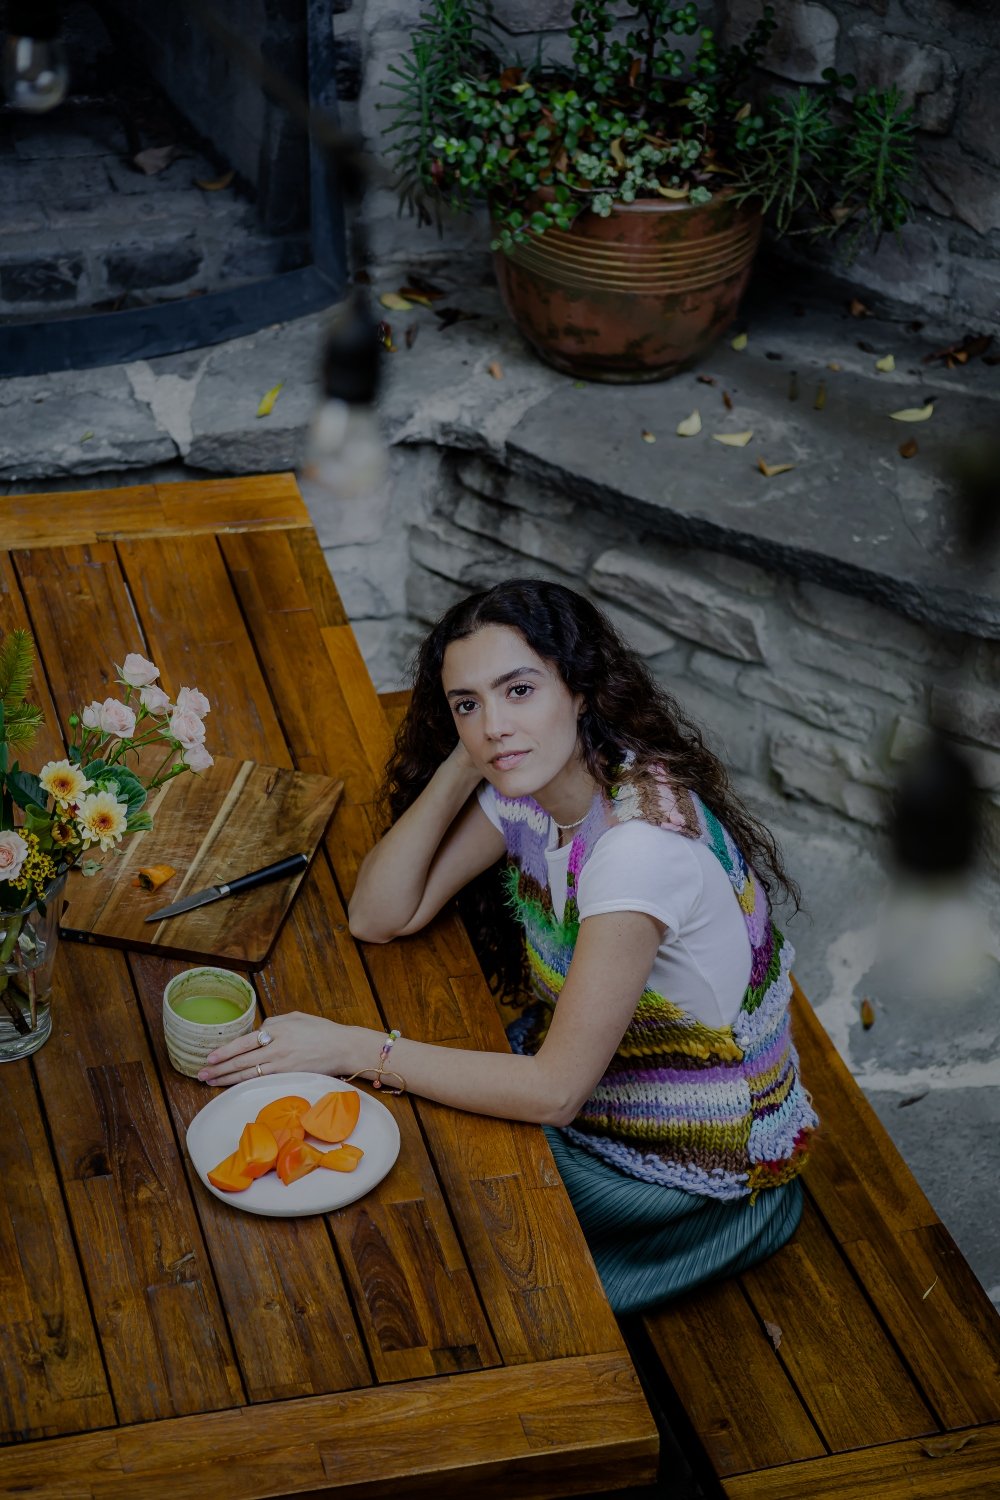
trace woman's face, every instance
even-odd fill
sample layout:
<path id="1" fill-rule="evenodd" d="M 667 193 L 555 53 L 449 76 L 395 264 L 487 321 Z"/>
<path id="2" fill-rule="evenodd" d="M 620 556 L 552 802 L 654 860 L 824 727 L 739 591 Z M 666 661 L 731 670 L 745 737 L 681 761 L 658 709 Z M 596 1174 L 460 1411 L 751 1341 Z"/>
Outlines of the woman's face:
<path id="1" fill-rule="evenodd" d="M 578 772 L 578 718 L 583 706 L 582 696 L 572 694 L 555 668 L 536 653 L 515 628 L 498 625 L 485 625 L 469 637 L 451 642 L 443 654 L 442 683 L 461 740 L 482 775 L 505 796 L 537 795 L 556 783 L 564 771 Z"/>

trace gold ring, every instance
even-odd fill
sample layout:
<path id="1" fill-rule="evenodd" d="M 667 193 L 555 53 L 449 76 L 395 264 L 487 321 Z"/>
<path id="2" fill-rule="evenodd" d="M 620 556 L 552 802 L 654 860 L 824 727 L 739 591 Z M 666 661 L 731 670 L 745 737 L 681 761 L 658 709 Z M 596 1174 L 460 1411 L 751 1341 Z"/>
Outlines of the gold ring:
<path id="1" fill-rule="evenodd" d="M 262 1067 L 260 1061 L 256 1065 L 256 1072 L 258 1077 L 262 1077 Z"/>

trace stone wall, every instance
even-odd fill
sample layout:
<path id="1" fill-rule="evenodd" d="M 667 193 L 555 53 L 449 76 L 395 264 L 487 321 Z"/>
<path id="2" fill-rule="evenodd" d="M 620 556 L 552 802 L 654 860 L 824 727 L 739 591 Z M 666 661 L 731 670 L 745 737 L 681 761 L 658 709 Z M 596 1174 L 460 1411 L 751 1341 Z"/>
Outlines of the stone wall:
<path id="1" fill-rule="evenodd" d="M 792 580 L 718 552 L 670 545 L 624 516 L 617 522 L 561 490 L 529 481 L 480 456 L 446 453 L 426 493 L 434 497 L 410 532 L 405 599 L 410 618 L 429 624 L 472 588 L 520 574 L 547 577 L 586 591 L 610 616 L 697 721 L 710 727 L 716 746 L 750 793 L 767 799 L 777 793 L 816 805 L 853 824 L 882 830 L 889 820 L 891 792 L 901 766 L 932 720 L 949 729 L 971 758 L 1000 824 L 1000 719 L 995 694 L 1000 682 L 1000 643 L 937 633 L 870 603 L 809 582 Z"/>
<path id="2" fill-rule="evenodd" d="M 827 65 L 856 75 L 861 87 L 896 85 L 917 113 L 920 171 L 912 191 L 917 213 L 899 240 L 885 239 L 877 250 L 864 250 L 849 267 L 834 242 L 816 246 L 785 239 L 783 255 L 826 265 L 849 280 L 855 291 L 882 306 L 911 307 L 954 322 L 956 330 L 1000 330 L 1000 113 L 995 104 L 1000 78 L 1000 10 L 975 0 L 783 0 L 777 7 L 781 22 L 765 61 L 764 86 L 786 89 L 818 81 Z M 382 189 L 371 194 L 368 210 L 372 247 L 376 260 L 485 256 L 489 237 L 482 216 L 446 222 L 439 237 L 432 228 L 417 233 L 405 218 L 400 220 L 392 193 Z M 393 0 L 356 0 L 365 73 L 360 119 L 367 139 L 379 150 L 391 95 L 385 87 L 393 62 L 406 47 L 414 16 Z M 494 0 L 494 12 L 516 47 L 528 55 L 540 40 L 550 54 L 560 54 L 572 0 Z M 760 10 L 759 0 L 719 0 L 702 8 L 707 21 L 713 16 L 728 39 L 740 40 Z"/>

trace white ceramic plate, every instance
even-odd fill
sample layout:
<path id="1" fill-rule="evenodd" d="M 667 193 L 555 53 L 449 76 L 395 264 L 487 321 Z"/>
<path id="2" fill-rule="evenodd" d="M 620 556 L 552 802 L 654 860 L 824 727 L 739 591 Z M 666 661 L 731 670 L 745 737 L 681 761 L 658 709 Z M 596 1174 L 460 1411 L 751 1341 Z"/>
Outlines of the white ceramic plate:
<path id="1" fill-rule="evenodd" d="M 214 1098 L 192 1119 L 186 1137 L 189 1156 L 209 1192 L 238 1209 L 266 1216 L 299 1216 L 328 1212 L 357 1200 L 378 1184 L 390 1171 L 398 1155 L 400 1143 L 399 1129 L 391 1112 L 385 1105 L 341 1079 L 310 1073 L 285 1073 L 242 1082 Z M 348 1140 L 365 1152 L 354 1172 L 341 1173 L 319 1168 L 286 1186 L 273 1171 L 255 1180 L 247 1190 L 235 1193 L 222 1192 L 209 1182 L 207 1173 L 236 1150 L 243 1129 L 267 1103 L 287 1095 L 300 1095 L 313 1104 L 327 1093 L 338 1089 L 361 1094 L 361 1108 L 358 1123 Z M 322 1149 L 331 1149 L 329 1144 L 308 1136 L 306 1140 Z"/>

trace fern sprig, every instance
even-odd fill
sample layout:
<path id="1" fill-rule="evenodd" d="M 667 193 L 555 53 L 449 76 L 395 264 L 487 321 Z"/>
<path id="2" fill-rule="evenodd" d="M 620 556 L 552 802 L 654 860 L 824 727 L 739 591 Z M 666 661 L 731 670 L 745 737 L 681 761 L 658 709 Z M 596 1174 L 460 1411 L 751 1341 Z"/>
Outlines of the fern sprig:
<path id="1" fill-rule="evenodd" d="M 8 712 L 22 704 L 30 686 L 35 664 L 35 646 L 31 635 L 23 629 L 13 629 L 0 642 L 0 699 Z"/>

